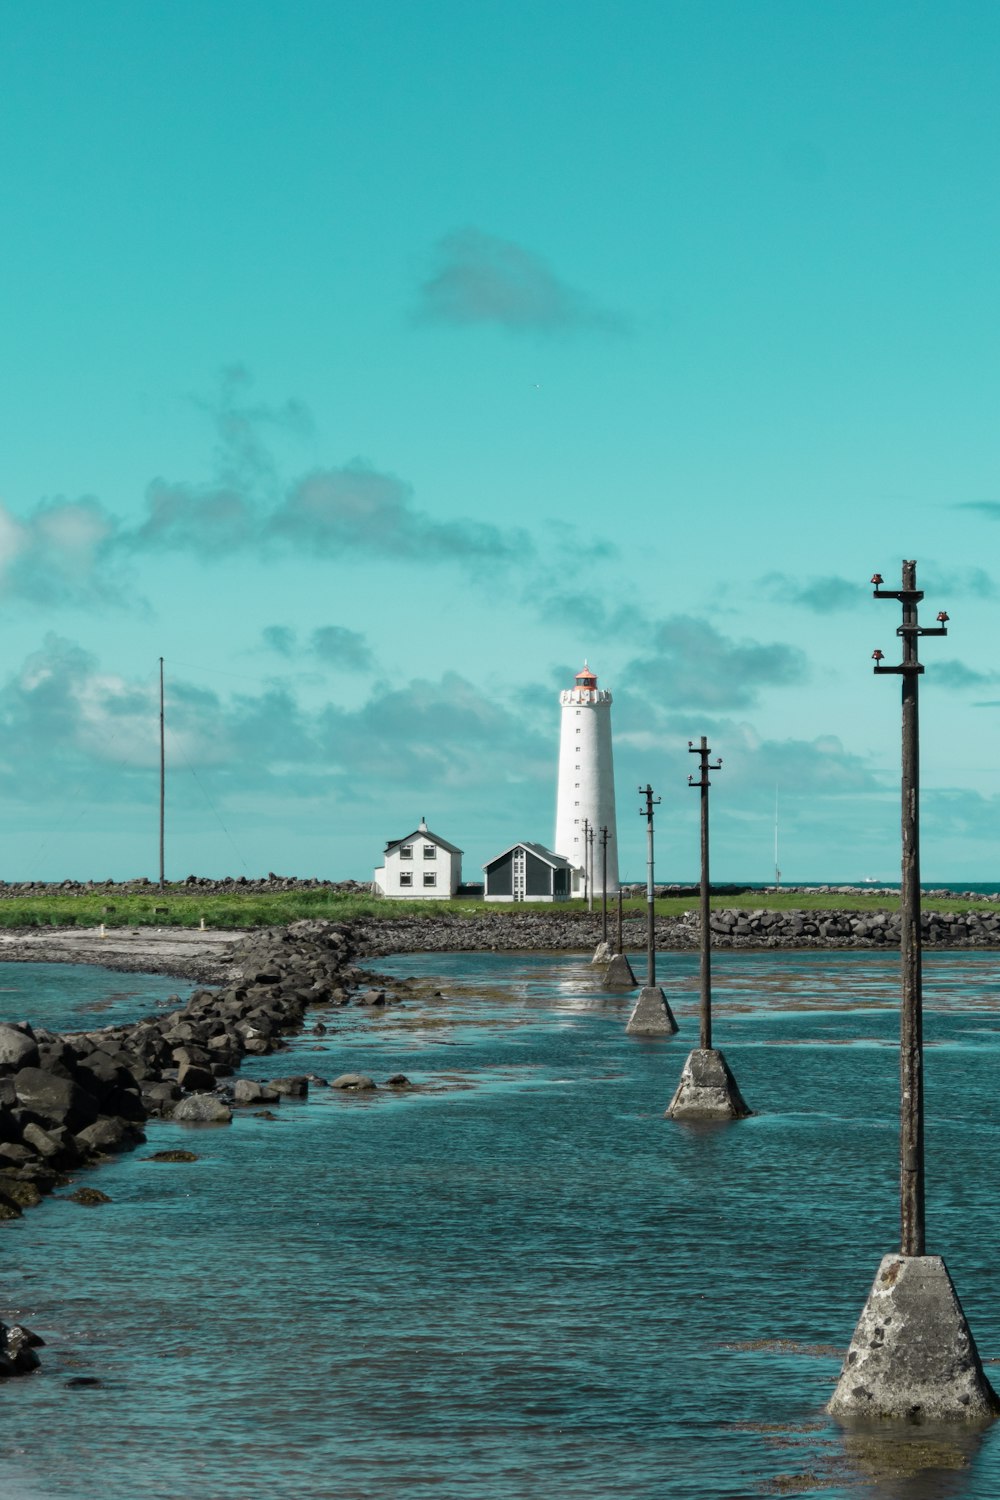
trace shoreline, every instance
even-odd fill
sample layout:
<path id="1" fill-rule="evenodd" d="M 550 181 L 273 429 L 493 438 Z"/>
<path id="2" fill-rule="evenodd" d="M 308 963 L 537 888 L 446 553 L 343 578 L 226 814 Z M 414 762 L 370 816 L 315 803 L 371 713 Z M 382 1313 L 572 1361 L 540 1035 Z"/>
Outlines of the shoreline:
<path id="1" fill-rule="evenodd" d="M 221 984 L 231 977 L 237 963 L 236 950 L 254 934 L 246 930 L 208 930 L 156 927 L 114 928 L 83 928 L 71 926 L 46 930 L 16 929 L 0 933 L 0 962 L 85 964 L 122 972 L 147 972 L 205 984 Z"/>
<path id="2" fill-rule="evenodd" d="M 161 926 L 28 928 L 0 930 L 0 962 L 86 964 L 120 972 L 152 972 L 202 985 L 225 986 L 240 975 L 249 953 L 330 929 L 349 935 L 355 957 L 374 959 L 397 953 L 518 951 L 593 952 L 602 938 L 601 915 L 571 915 L 546 908 L 458 916 L 447 912 L 415 916 L 356 917 L 342 923 L 313 917 L 286 925 L 235 929 L 205 929 Z M 871 950 L 893 951 L 899 944 L 899 913 L 838 910 L 784 910 L 728 908 L 711 912 L 712 950 L 770 951 L 778 948 L 804 951 Z M 921 916 L 923 946 L 930 950 L 1000 949 L 1000 911 L 991 906 L 961 915 L 924 910 Z M 657 951 L 698 951 L 701 927 L 696 910 L 675 917 L 657 916 L 655 934 Z M 638 954 L 647 948 L 646 913 L 629 914 L 621 924 L 624 951 Z M 608 936 L 614 941 L 617 923 L 609 915 Z"/>

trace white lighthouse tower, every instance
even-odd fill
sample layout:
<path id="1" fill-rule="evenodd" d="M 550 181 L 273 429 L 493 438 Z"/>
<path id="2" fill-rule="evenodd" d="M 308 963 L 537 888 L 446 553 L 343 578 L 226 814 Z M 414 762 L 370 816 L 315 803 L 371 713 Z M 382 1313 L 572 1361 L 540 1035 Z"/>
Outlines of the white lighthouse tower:
<path id="1" fill-rule="evenodd" d="M 618 890 L 618 858 L 610 710 L 613 695 L 608 691 L 598 689 L 596 676 L 586 662 L 582 671 L 576 675 L 574 688 L 560 692 L 561 721 L 556 823 L 554 851 L 568 860 L 573 869 L 573 894 L 583 894 L 585 885 L 584 874 L 587 851 L 585 840 L 588 830 L 593 830 L 593 894 L 602 893 L 602 864 L 601 829 L 607 827 L 607 890 L 610 895 Z"/>

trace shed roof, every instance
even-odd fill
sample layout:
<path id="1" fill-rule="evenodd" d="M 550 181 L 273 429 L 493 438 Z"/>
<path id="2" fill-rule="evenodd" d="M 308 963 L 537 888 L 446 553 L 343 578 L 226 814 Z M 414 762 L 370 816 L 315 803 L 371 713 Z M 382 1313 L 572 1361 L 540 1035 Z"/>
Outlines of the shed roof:
<path id="1" fill-rule="evenodd" d="M 530 852 L 556 870 L 563 868 L 569 870 L 572 866 L 569 861 L 540 844 L 529 841 L 518 841 L 499 853 L 481 867 L 488 870 L 515 849 L 522 848 Z"/>

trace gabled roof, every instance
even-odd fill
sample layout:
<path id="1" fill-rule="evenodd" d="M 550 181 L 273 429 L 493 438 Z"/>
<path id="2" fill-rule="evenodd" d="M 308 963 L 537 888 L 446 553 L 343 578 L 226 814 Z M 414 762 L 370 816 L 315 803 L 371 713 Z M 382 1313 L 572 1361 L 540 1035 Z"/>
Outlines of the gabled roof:
<path id="1" fill-rule="evenodd" d="M 554 869 L 559 869 L 563 868 L 568 870 L 573 868 L 569 861 L 540 844 L 529 841 L 519 841 L 496 855 L 482 867 L 485 871 L 515 849 L 522 848 L 530 852 Z"/>
<path id="2" fill-rule="evenodd" d="M 460 855 L 464 852 L 453 844 L 429 831 L 426 827 L 421 827 L 403 838 L 391 841 L 385 846 L 384 854 L 388 855 L 391 851 L 418 838 L 428 840 L 450 853 Z"/>

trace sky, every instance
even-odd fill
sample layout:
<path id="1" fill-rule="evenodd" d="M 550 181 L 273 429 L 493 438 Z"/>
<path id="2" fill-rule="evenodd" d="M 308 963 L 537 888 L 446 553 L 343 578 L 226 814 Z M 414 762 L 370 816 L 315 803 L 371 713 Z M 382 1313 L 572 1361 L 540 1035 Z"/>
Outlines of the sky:
<path id="1" fill-rule="evenodd" d="M 512 841 L 554 837 L 560 694 L 587 660 L 611 692 L 622 878 L 645 878 L 641 784 L 657 791 L 657 879 L 698 878 L 698 815 L 688 743 L 706 734 L 713 753 L 712 874 L 717 881 L 771 881 L 777 856 L 785 881 L 899 878 L 900 678 L 873 676 L 871 651 L 899 660 L 899 605 L 871 598 L 874 571 L 898 588 L 903 558 L 916 559 L 923 625 L 946 609 L 949 635 L 921 643 L 922 869 L 929 881 L 1000 880 L 1000 427 L 1000 6 L 911 0 L 270 0 L 3 0 L 0 30 L 0 879 L 125 878 L 159 872 L 159 658 L 165 662 L 166 874 L 371 878 L 384 846 L 421 822 L 463 849 L 466 880 Z"/>

